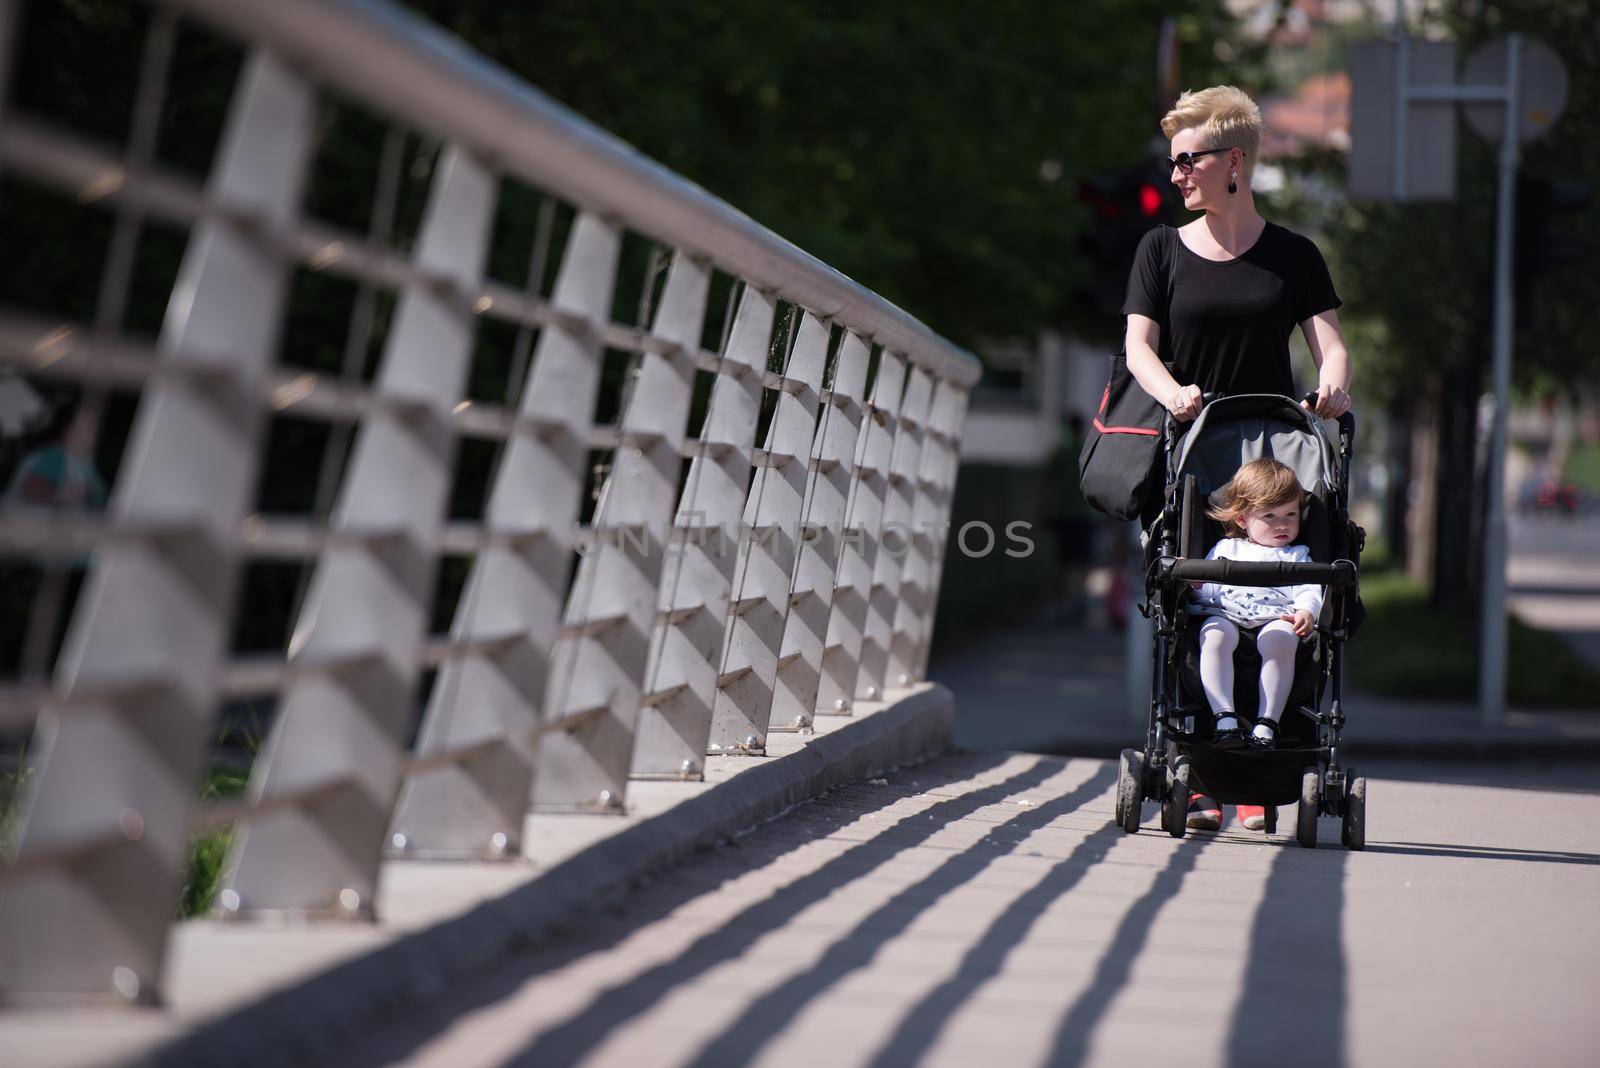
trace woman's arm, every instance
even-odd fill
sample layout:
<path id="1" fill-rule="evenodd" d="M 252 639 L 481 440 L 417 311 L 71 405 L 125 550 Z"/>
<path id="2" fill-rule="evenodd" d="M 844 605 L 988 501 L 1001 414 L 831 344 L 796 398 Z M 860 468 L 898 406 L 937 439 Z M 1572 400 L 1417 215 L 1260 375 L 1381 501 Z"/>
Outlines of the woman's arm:
<path id="1" fill-rule="evenodd" d="M 1351 378 L 1351 362 L 1343 340 L 1336 309 L 1329 309 L 1302 322 L 1300 326 L 1319 372 L 1319 381 L 1314 411 L 1320 418 L 1335 418 L 1350 409 L 1349 389 Z"/>
<path id="2" fill-rule="evenodd" d="M 1178 419 L 1187 421 L 1197 417 L 1201 407 L 1201 392 L 1197 386 L 1180 386 L 1164 366 L 1158 354 L 1160 326 L 1153 318 L 1137 313 L 1127 315 L 1127 324 L 1124 348 L 1128 369 L 1145 392 L 1162 404 Z"/>

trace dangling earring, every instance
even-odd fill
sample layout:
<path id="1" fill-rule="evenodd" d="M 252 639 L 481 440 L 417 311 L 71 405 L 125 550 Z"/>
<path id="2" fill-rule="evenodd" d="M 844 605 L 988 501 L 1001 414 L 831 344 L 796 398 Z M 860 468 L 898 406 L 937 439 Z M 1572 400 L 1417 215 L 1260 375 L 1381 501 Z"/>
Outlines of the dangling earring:
<path id="1" fill-rule="evenodd" d="M 1230 194 L 1237 194 L 1237 188 L 1236 181 L 1237 173 L 1235 172 L 1230 174 L 1230 181 L 1227 187 L 1227 192 Z"/>

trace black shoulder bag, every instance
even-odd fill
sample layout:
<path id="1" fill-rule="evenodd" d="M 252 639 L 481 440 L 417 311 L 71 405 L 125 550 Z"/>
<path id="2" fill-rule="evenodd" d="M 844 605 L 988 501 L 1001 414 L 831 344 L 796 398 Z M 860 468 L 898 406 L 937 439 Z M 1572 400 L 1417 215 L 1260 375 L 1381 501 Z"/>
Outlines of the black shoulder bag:
<path id="1" fill-rule="evenodd" d="M 1079 457 L 1080 487 L 1085 499 L 1094 509 L 1116 520 L 1134 520 L 1162 489 L 1160 430 L 1164 407 L 1138 384 L 1128 369 L 1125 351 L 1110 356 L 1108 382 Z M 1178 240 L 1175 232 L 1170 235 L 1166 255 L 1167 303 L 1161 322 L 1162 337 L 1166 337 L 1174 283 L 1172 240 Z"/>

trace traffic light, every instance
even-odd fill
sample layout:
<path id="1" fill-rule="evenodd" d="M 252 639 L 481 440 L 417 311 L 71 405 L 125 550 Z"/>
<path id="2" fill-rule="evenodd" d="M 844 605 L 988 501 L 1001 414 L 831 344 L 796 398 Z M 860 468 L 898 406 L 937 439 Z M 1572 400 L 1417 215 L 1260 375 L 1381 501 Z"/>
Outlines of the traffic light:
<path id="1" fill-rule="evenodd" d="M 1588 240 L 1577 232 L 1572 214 L 1588 206 L 1593 194 L 1592 185 L 1582 182 L 1557 181 L 1519 173 L 1517 180 L 1513 267 L 1515 311 L 1515 325 L 1518 330 L 1530 329 L 1536 320 L 1537 280 L 1559 268 L 1587 260 L 1591 250 Z"/>
<path id="2" fill-rule="evenodd" d="M 1171 221 L 1173 198 L 1170 184 L 1163 180 L 1155 164 L 1094 174 L 1079 187 L 1079 199 L 1091 208 L 1091 217 L 1079 243 L 1079 253 L 1089 261 L 1092 275 L 1081 294 L 1083 305 L 1097 318 L 1114 322 L 1119 319 L 1129 271 L 1141 238 L 1157 223 Z"/>

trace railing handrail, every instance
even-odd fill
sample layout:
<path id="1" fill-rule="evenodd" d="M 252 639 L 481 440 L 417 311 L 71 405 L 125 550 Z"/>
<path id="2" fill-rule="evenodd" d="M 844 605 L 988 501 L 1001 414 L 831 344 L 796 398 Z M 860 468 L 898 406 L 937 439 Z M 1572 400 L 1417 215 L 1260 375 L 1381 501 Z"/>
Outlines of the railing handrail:
<path id="1" fill-rule="evenodd" d="M 619 813 L 635 781 L 705 782 L 710 756 L 766 754 L 769 734 L 812 732 L 818 716 L 847 716 L 924 679 L 974 359 L 905 313 L 386 0 L 153 0 L 126 146 L 120 153 L 45 115 L 7 114 L 0 126 L 0 165 L 115 220 L 93 321 L 67 321 L 0 306 L 0 364 L 69 385 L 59 446 L 102 424 L 110 404 L 133 413 L 103 501 L 56 491 L 0 517 L 0 548 L 36 562 L 47 577 L 30 607 L 18 686 L 0 694 L 0 726 L 43 712 L 13 864 L 0 870 L 0 998 L 159 1000 L 175 888 L 194 832 L 229 825 L 219 915 L 375 917 L 381 870 L 393 861 L 521 858 L 527 811 Z M 246 48 L 216 153 L 203 184 L 161 173 L 154 146 L 180 18 L 195 14 Z M 324 90 L 387 121 L 365 234 L 306 215 Z M 243 799 L 203 807 L 197 794 L 222 702 L 263 700 L 271 718 Z M 150 223 L 189 231 L 157 342 L 123 332 L 141 228 Z M 488 274 L 498 205 L 516 178 L 542 194 L 525 290 Z M 288 327 L 324 290 L 297 285 L 309 270 L 349 295 L 339 373 L 303 357 L 315 340 Z M 441 142 L 412 248 L 391 242 L 406 141 L 415 131 Z M 639 270 L 629 233 L 652 245 L 636 322 L 617 315 L 618 279 Z M 326 428 L 316 457 L 279 448 L 280 419 Z M 254 610 L 279 636 L 246 656 L 228 640 Z M 296 591 L 248 579 L 250 564 L 271 559 L 294 567 Z M 267 487 L 281 474 L 315 498 L 285 513 Z M 557 210 L 575 209 L 544 295 Z M 457 516 L 457 489 L 482 503 L 477 515 Z M 714 349 L 703 338 L 720 305 L 724 327 Z M 487 362 L 514 327 L 507 366 Z M 48 647 L 62 615 L 68 624 L 61 654 Z M 62 578 L 86 569 L 82 598 Z M 478 389 L 488 369 L 504 392 Z"/>
<path id="2" fill-rule="evenodd" d="M 651 220 L 646 235 L 701 255 L 751 283 L 907 356 L 913 363 L 961 388 L 971 388 L 981 373 L 975 356 L 939 335 L 916 318 L 534 88 L 422 18 L 383 0 L 175 0 L 173 5 L 241 37 L 261 43 L 331 85 L 464 146 L 522 178 L 606 218 Z"/>

